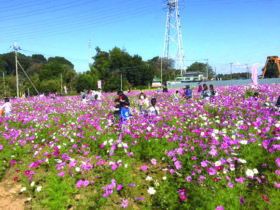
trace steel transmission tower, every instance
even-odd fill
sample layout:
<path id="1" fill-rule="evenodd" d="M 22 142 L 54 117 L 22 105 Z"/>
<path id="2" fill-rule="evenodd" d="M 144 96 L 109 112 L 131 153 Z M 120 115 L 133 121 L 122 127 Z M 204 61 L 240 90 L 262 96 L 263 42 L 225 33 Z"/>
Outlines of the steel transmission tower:
<path id="1" fill-rule="evenodd" d="M 183 43 L 182 38 L 181 25 L 180 20 L 178 0 L 168 0 L 167 3 L 167 7 L 168 7 L 166 24 L 165 37 L 163 54 L 163 58 L 168 59 L 174 59 L 175 63 L 175 69 L 179 70 L 178 74 L 182 76 L 186 71 L 186 67 L 184 51 Z"/>

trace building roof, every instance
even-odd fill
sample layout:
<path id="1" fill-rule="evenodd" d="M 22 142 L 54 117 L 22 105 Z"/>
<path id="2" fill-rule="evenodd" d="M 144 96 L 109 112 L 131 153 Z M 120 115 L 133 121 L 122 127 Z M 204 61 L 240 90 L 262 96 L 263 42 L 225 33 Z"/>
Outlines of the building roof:
<path id="1" fill-rule="evenodd" d="M 203 73 L 201 72 L 190 72 L 186 73 L 182 76 L 190 76 L 199 75 L 203 75 Z"/>

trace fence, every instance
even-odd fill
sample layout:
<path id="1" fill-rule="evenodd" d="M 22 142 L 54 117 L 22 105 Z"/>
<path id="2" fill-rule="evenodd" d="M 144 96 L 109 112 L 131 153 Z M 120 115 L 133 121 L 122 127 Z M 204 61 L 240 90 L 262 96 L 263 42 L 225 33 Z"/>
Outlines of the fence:
<path id="1" fill-rule="evenodd" d="M 203 85 L 204 83 L 208 85 L 212 84 L 214 86 L 237 86 L 248 85 L 252 84 L 252 80 L 251 79 L 247 79 L 245 80 L 225 80 L 213 81 L 201 82 Z M 170 88 L 182 88 L 188 85 L 191 87 L 196 87 L 198 86 L 198 82 L 182 83 L 173 83 L 169 81 L 167 83 L 167 87 Z M 275 84 L 280 84 L 280 78 L 271 78 L 269 79 L 260 79 L 258 80 L 258 84 L 266 84 L 270 85 Z"/>

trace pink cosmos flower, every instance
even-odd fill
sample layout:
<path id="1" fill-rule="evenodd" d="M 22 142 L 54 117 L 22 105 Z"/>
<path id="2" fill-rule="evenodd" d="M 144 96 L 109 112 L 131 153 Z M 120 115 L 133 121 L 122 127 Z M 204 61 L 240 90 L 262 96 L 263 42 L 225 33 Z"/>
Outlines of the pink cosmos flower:
<path id="1" fill-rule="evenodd" d="M 280 170 L 276 170 L 275 173 L 276 175 L 280 176 Z"/>
<path id="2" fill-rule="evenodd" d="M 279 168 L 280 166 L 280 158 L 278 158 L 277 157 L 276 162 Z"/>
<path id="3" fill-rule="evenodd" d="M 66 174 L 64 173 L 66 172 L 62 171 L 59 173 L 58 174 L 59 177 L 62 177 Z"/>
<path id="4" fill-rule="evenodd" d="M 76 184 L 76 187 L 79 188 L 83 185 L 84 181 L 83 180 L 79 180 Z"/>
<path id="5" fill-rule="evenodd" d="M 140 168 L 144 171 L 147 171 L 148 167 L 145 165 L 144 165 Z"/>
<path id="6" fill-rule="evenodd" d="M 187 182 L 191 182 L 192 178 L 193 177 L 189 176 L 186 178 Z"/>
<path id="7" fill-rule="evenodd" d="M 224 210 L 223 206 L 217 206 L 215 210 Z"/>
<path id="8" fill-rule="evenodd" d="M 26 170 L 25 173 L 25 175 L 28 175 L 26 176 L 30 175 L 30 170 Z"/>
<path id="9" fill-rule="evenodd" d="M 85 156 L 89 154 L 89 151 L 87 151 L 85 152 L 84 153 Z"/>
<path id="10" fill-rule="evenodd" d="M 13 159 L 10 163 L 10 165 L 15 165 L 16 161 L 14 160 Z"/>
<path id="11" fill-rule="evenodd" d="M 245 201 L 243 197 L 241 195 L 240 197 L 240 201 L 243 206 L 245 203 Z"/>
<path id="12" fill-rule="evenodd" d="M 122 204 L 120 205 L 122 209 L 123 208 L 127 208 L 128 204 L 128 201 L 124 199 L 122 199 Z"/>
<path id="13" fill-rule="evenodd" d="M 181 200 L 183 201 L 187 199 L 185 195 L 183 195 L 185 194 L 181 195 Z"/>
<path id="14" fill-rule="evenodd" d="M 210 176 L 214 176 L 216 174 L 216 170 L 213 168 L 211 167 L 206 170 L 208 171 Z"/>
<path id="15" fill-rule="evenodd" d="M 151 162 L 154 166 L 155 165 L 157 164 L 157 160 L 156 159 L 152 159 Z"/>
<path id="16" fill-rule="evenodd" d="M 123 187 L 122 183 L 121 185 L 120 183 L 117 187 L 117 191 L 120 191 Z"/>
<path id="17" fill-rule="evenodd" d="M 230 182 L 228 183 L 228 187 L 233 188 L 233 184 L 234 183 Z"/>
<path id="18" fill-rule="evenodd" d="M 4 149 L 3 148 L 3 145 L 0 145 L 0 150 Z"/>
<path id="19" fill-rule="evenodd" d="M 118 165 L 114 164 L 114 166 L 113 164 L 111 168 L 114 172 L 118 167 Z"/>
<path id="20" fill-rule="evenodd" d="M 86 187 L 89 185 L 89 181 L 87 180 L 85 180 L 83 184 L 84 184 L 85 188 Z"/>
<path id="21" fill-rule="evenodd" d="M 280 189 L 280 183 L 274 182 L 275 186 Z"/>

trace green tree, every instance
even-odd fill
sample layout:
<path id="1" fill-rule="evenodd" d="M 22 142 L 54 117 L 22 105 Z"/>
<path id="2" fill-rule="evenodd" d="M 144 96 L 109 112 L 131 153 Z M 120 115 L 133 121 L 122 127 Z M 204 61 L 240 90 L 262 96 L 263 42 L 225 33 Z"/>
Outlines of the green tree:
<path id="1" fill-rule="evenodd" d="M 77 75 L 76 84 L 76 89 L 78 93 L 81 91 L 86 90 L 84 89 L 88 90 L 95 89 L 97 88 L 97 79 L 92 76 L 92 75 L 88 73 L 86 74 L 79 74 Z"/>
<path id="2" fill-rule="evenodd" d="M 69 61 L 63 57 L 55 56 L 57 57 L 51 57 L 48 59 L 48 63 L 52 62 L 55 63 L 63 65 L 67 65 L 71 67 L 72 68 L 74 68 L 74 65 Z"/>
<path id="3" fill-rule="evenodd" d="M 201 72 L 205 74 L 207 74 L 207 65 L 208 67 L 208 76 L 209 78 L 213 78 L 213 77 L 215 74 L 212 67 L 207 64 L 199 62 L 196 62 L 194 63 L 190 66 L 187 68 L 187 72 Z"/>
<path id="4" fill-rule="evenodd" d="M 47 63 L 47 60 L 43 55 L 39 54 L 34 54 L 31 56 L 32 62 L 39 63 Z"/>

